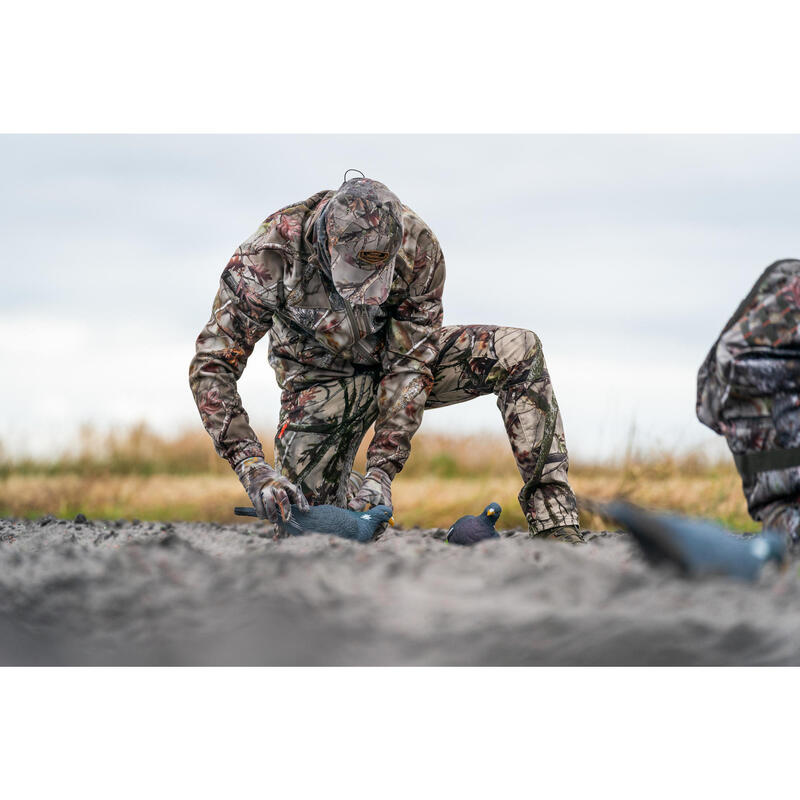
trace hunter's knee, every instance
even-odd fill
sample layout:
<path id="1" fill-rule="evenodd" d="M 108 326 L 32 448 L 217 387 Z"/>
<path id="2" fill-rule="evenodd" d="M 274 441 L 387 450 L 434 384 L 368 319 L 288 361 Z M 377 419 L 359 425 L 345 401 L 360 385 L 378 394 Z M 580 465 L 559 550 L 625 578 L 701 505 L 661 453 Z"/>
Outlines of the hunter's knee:
<path id="1" fill-rule="evenodd" d="M 517 328 L 500 328 L 497 333 L 496 344 L 498 354 L 509 366 L 515 363 L 535 358 L 541 351 L 541 343 L 537 335 L 532 330 Z"/>
<path id="2" fill-rule="evenodd" d="M 542 349 L 540 340 L 534 332 L 526 329 L 516 328 L 499 328 L 496 335 L 495 343 L 498 359 L 507 375 L 503 383 L 515 383 L 526 378 L 532 367 L 542 359 Z"/>

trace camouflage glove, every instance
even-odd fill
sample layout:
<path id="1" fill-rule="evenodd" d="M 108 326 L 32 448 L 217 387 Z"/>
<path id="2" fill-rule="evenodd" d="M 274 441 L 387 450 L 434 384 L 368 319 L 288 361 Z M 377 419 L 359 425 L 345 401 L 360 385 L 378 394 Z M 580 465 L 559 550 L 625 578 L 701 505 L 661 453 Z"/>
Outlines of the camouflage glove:
<path id="1" fill-rule="evenodd" d="M 391 479 L 387 473 L 380 468 L 374 467 L 367 471 L 360 488 L 348 505 L 350 509 L 358 511 L 367 509 L 374 506 L 381 505 L 392 507 L 391 486 Z"/>
<path id="2" fill-rule="evenodd" d="M 252 457 L 244 460 L 235 466 L 235 470 L 249 497 L 259 517 L 277 523 L 282 520 L 289 520 L 291 513 L 290 505 L 294 504 L 301 510 L 306 511 L 310 508 L 308 502 L 300 489 L 289 480 L 281 475 L 260 457 Z"/>
<path id="3" fill-rule="evenodd" d="M 365 479 L 364 475 L 354 470 L 352 470 L 348 478 L 346 489 L 346 502 L 349 504 L 358 493 Z"/>

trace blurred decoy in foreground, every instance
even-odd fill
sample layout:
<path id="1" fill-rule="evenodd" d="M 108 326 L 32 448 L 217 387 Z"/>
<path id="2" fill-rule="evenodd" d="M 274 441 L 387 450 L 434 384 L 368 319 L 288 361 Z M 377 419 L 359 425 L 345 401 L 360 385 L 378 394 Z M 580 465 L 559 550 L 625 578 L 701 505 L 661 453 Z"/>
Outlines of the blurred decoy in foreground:
<path id="1" fill-rule="evenodd" d="M 283 533 L 289 535 L 300 535 L 313 532 L 327 534 L 361 542 L 366 542 L 373 539 L 379 527 L 385 523 L 394 524 L 392 509 L 384 505 L 376 506 L 366 511 L 358 512 L 329 505 L 311 506 L 308 511 L 302 511 L 292 504 L 290 518 L 278 524 Z M 234 512 L 241 516 L 258 516 L 252 507 L 235 507 Z"/>
<path id="2" fill-rule="evenodd" d="M 599 514 L 614 521 L 632 534 L 648 559 L 653 562 L 669 561 L 677 565 L 688 578 L 710 575 L 722 575 L 750 581 L 756 580 L 764 564 L 771 560 L 782 564 L 787 556 L 786 535 L 769 530 L 755 536 L 744 536 L 731 533 L 721 526 L 707 520 L 649 511 L 624 501 L 613 501 L 605 504 L 595 504 Z"/>
<path id="3" fill-rule="evenodd" d="M 500 538 L 494 526 L 502 511 L 500 505 L 496 503 L 490 503 L 479 516 L 467 515 L 460 518 L 451 526 L 445 537 L 445 542 L 462 545 L 471 545 L 483 540 L 491 538 Z"/>

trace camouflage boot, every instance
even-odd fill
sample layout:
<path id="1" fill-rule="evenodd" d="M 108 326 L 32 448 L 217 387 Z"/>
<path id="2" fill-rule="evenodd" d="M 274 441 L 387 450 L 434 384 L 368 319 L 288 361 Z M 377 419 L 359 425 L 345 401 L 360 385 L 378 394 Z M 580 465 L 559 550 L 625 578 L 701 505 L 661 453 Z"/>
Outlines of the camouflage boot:
<path id="1" fill-rule="evenodd" d="M 541 538 L 557 540 L 563 542 L 573 544 L 585 544 L 586 542 L 580 530 L 577 526 L 564 526 L 545 530 L 538 533 L 531 529 L 531 534 L 532 538 Z"/>

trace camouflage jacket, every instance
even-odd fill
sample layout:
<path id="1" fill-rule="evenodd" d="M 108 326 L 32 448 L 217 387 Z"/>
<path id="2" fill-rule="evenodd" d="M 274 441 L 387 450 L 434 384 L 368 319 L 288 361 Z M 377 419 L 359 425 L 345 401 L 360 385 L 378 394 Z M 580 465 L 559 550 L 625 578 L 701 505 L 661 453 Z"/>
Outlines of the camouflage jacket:
<path id="1" fill-rule="evenodd" d="M 751 515 L 769 526 L 776 526 L 797 535 L 800 530 L 800 260 L 785 260 L 774 263 L 761 275 L 728 322 L 700 368 L 698 376 L 697 413 L 701 422 L 726 438 L 743 481 L 743 488 Z"/>
<path id="2" fill-rule="evenodd" d="M 374 373 L 379 412 L 368 454 L 368 467 L 380 467 L 393 476 L 408 458 L 411 438 L 420 424 L 424 405 L 433 382 L 432 367 L 438 353 L 445 265 L 440 246 L 432 232 L 415 213 L 403 205 L 403 242 L 397 256 L 391 292 L 383 305 L 353 306 L 343 300 L 319 263 L 312 242 L 315 219 L 334 192 L 324 190 L 303 201 L 275 212 L 239 247 L 223 271 L 210 319 L 197 338 L 196 353 L 190 365 L 190 385 L 204 425 L 212 438 L 217 452 L 233 465 L 247 457 L 264 455 L 260 444 L 251 427 L 236 386 L 256 342 L 269 332 L 269 360 L 280 386 L 293 392 L 318 382 L 333 381 L 365 371 Z"/>

